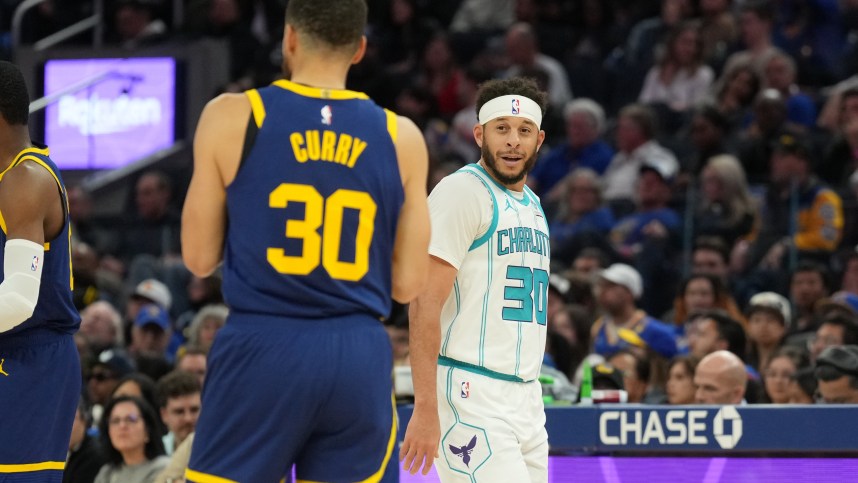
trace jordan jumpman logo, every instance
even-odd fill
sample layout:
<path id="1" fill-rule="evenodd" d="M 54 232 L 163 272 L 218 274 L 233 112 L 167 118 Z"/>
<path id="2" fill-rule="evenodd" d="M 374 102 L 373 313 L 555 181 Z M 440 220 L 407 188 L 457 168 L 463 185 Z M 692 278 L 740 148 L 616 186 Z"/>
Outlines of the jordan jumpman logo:
<path id="1" fill-rule="evenodd" d="M 3 364 L 5 361 L 5 357 L 4 359 L 0 359 L 0 374 L 1 374 L 8 377 L 10 375 L 4 370 L 3 369 Z"/>

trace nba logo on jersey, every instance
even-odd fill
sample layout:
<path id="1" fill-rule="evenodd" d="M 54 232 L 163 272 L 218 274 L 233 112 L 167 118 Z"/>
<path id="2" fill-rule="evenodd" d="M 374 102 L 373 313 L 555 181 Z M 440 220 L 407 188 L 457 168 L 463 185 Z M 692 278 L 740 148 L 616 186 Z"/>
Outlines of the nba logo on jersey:
<path id="1" fill-rule="evenodd" d="M 461 383 L 461 398 L 468 398 L 470 394 L 470 386 L 468 381 L 465 381 Z"/>
<path id="2" fill-rule="evenodd" d="M 32 271 L 37 271 L 39 266 L 39 261 L 40 261 L 38 256 L 33 256 L 30 269 Z"/>
<path id="3" fill-rule="evenodd" d="M 519 99 L 515 98 L 513 100 L 512 98 L 511 114 L 516 115 L 520 114 L 520 103 Z"/>
<path id="4" fill-rule="evenodd" d="M 325 105 L 321 110 L 321 114 L 322 118 L 321 122 L 326 125 L 332 125 L 332 110 L 330 105 Z"/>

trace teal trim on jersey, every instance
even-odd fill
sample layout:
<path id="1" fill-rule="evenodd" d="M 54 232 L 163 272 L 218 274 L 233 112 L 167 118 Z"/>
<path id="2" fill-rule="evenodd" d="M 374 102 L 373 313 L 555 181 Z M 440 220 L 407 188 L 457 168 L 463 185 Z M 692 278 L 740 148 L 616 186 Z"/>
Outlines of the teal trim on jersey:
<path id="1" fill-rule="evenodd" d="M 546 221 L 546 227 L 547 225 L 547 218 L 545 218 L 545 214 L 540 202 L 538 202 L 536 196 L 529 187 L 525 185 L 524 190 L 525 194 L 530 197 L 534 204 L 538 209 Z"/>
<path id="2" fill-rule="evenodd" d="M 461 168 L 461 170 L 469 173 L 476 177 L 485 187 L 492 198 L 493 214 L 493 218 L 491 223 L 486 232 L 479 238 L 474 241 L 469 248 L 470 252 L 486 243 L 493 235 L 497 227 L 499 218 L 499 212 L 497 199 L 493 191 L 485 180 L 476 172 L 470 169 L 466 167 Z"/>
<path id="3" fill-rule="evenodd" d="M 493 273 L 493 238 L 490 237 L 488 241 L 488 248 L 487 252 L 488 258 L 488 270 L 487 285 L 483 300 L 479 348 L 478 360 L 480 365 L 484 364 L 485 357 L 484 353 L 485 345 L 485 338 L 487 323 L 488 302 L 491 292 L 491 288 Z"/>
<path id="4" fill-rule="evenodd" d="M 509 195 L 514 199 L 520 204 L 524 206 L 528 206 L 531 201 L 529 197 L 525 194 L 522 198 L 523 199 L 519 199 L 515 196 L 515 192 L 510 190 L 500 183 L 485 170 L 482 166 L 477 163 L 472 164 L 465 167 L 474 166 L 487 178 L 500 189 Z"/>
<path id="5" fill-rule="evenodd" d="M 484 367 L 460 361 L 444 356 L 439 356 L 438 360 L 438 364 L 442 366 L 454 368 L 488 377 L 493 379 L 505 381 L 509 382 L 526 383 L 532 382 L 534 380 L 525 380 L 517 376 L 502 373 L 491 370 Z"/>
<path id="6" fill-rule="evenodd" d="M 446 350 L 450 339 L 453 326 L 459 315 L 460 311 L 460 291 L 458 281 L 458 277 L 454 282 L 454 292 L 456 304 L 456 313 L 448 328 L 443 345 L 442 346 L 441 355 L 446 355 Z"/>

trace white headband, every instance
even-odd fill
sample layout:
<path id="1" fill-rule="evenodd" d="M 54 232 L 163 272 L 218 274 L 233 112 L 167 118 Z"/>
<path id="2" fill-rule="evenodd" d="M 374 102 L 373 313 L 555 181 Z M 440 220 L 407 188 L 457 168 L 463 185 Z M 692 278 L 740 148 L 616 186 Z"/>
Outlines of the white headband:
<path id="1" fill-rule="evenodd" d="M 484 124 L 496 118 L 509 116 L 516 117 L 523 117 L 530 120 L 540 127 L 542 119 L 542 111 L 539 105 L 534 101 L 527 97 L 516 95 L 505 95 L 490 100 L 481 107 L 478 118 L 480 124 Z"/>

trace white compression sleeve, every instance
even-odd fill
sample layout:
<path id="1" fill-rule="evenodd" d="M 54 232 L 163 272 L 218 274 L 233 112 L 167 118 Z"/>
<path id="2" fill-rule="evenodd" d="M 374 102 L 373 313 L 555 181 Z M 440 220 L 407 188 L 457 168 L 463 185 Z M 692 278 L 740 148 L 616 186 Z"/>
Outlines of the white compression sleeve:
<path id="1" fill-rule="evenodd" d="M 38 299 L 44 258 L 44 247 L 31 241 L 20 239 L 13 239 L 6 242 L 4 253 L 4 279 L 0 286 L 0 333 L 10 330 L 23 322 L 32 316 Z"/>

